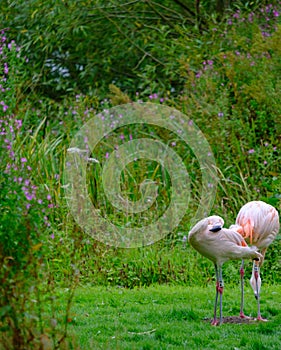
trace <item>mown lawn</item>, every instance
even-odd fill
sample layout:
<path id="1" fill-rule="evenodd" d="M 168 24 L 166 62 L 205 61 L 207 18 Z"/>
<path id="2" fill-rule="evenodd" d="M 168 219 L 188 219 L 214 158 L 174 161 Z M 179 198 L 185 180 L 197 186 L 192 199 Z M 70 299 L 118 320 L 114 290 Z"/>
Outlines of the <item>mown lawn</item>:
<path id="1" fill-rule="evenodd" d="M 116 288 L 95 287 L 85 286 L 77 289 L 69 320 L 69 330 L 82 350 L 95 349 L 232 349 L 274 350 L 281 349 L 281 286 L 263 286 L 261 306 L 263 317 L 267 318 L 269 322 L 255 322 L 251 324 L 224 324 L 218 327 L 211 326 L 210 321 L 213 312 L 214 286 L 210 286 L 206 288 L 175 286 L 155 286 L 130 290 L 116 287 Z M 238 286 L 226 286 L 224 296 L 224 316 L 239 315 L 240 290 Z M 247 285 L 245 297 L 245 313 L 254 317 L 256 313 L 256 302 L 250 289 Z"/>

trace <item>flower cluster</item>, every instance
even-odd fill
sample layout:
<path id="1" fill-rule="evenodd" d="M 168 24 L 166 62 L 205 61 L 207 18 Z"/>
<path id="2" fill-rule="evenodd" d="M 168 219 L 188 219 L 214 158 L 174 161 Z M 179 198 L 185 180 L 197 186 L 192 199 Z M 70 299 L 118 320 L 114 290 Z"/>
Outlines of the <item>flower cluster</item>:
<path id="1" fill-rule="evenodd" d="M 17 136 L 23 133 L 23 121 L 13 114 L 16 103 L 16 98 L 10 82 L 10 73 L 9 65 L 12 58 L 19 57 L 19 50 L 14 41 L 8 42 L 7 38 L 2 30 L 0 42 L 0 60 L 2 68 L 0 72 L 0 89 L 1 93 L 0 110 L 0 159 L 3 175 L 3 181 L 2 183 L 4 190 L 0 191 L 2 199 L 5 204 L 5 210 L 13 212 L 17 211 L 23 213 L 23 217 L 27 217 L 31 211 L 35 211 L 37 219 L 45 223 L 46 226 L 50 226 L 49 216 L 49 211 L 54 205 L 50 194 L 43 191 L 38 186 L 34 184 L 32 177 L 32 169 L 26 156 L 20 155 L 25 148 L 17 146 Z"/>
<path id="2" fill-rule="evenodd" d="M 280 14 L 279 15 L 279 10 L 278 5 L 269 4 L 265 6 L 260 8 L 259 12 L 250 12 L 247 19 L 241 15 L 240 11 L 238 9 L 232 16 L 232 18 L 228 19 L 227 25 L 228 24 L 229 26 L 236 25 L 242 22 L 246 22 L 253 23 L 255 19 L 260 23 L 260 27 L 261 33 L 264 37 L 268 37 L 271 36 L 272 31 L 275 31 L 276 29 L 277 20 Z"/>

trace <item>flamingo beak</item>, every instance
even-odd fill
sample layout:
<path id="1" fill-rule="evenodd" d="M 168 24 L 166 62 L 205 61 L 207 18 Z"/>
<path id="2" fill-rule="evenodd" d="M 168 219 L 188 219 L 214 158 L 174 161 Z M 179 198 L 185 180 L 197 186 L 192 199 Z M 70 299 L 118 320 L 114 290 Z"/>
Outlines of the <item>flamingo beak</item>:
<path id="1" fill-rule="evenodd" d="M 213 225 L 213 226 L 209 231 L 213 232 L 217 232 L 221 230 L 222 229 L 222 225 L 220 224 L 217 224 Z"/>

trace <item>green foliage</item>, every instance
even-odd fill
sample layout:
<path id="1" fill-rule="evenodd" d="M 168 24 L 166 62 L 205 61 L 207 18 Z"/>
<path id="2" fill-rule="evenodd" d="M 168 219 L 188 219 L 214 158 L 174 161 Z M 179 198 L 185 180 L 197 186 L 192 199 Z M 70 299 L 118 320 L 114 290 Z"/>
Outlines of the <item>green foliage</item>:
<path id="1" fill-rule="evenodd" d="M 1 267 L 0 276 L 0 331 L 1 349 L 40 349 L 47 344 L 45 349 L 52 344 L 57 348 L 65 342 L 67 326 L 57 328 L 54 316 L 55 302 L 55 285 L 52 272 L 46 267 L 47 258 L 49 254 L 50 218 L 54 205 L 46 184 L 35 180 L 33 174 L 41 168 L 36 169 L 36 165 L 31 162 L 34 144 L 34 139 L 30 141 L 29 153 L 25 148 L 28 143 L 24 131 L 25 124 L 17 113 L 17 90 L 21 67 L 26 62 L 20 57 L 19 49 L 14 42 L 8 42 L 3 30 L 1 36 L 0 56 L 1 66 L 1 97 L 0 122 L 1 126 L 0 153 L 1 172 L 0 189 L 0 263 Z M 67 317 L 77 278 L 77 272 L 70 281 L 71 292 L 67 298 L 67 305 L 64 311 Z M 29 130 L 29 137 L 37 138 L 39 129 Z M 39 147 L 37 155 L 41 156 Z"/>
<path id="2" fill-rule="evenodd" d="M 21 146 L 23 131 L 22 120 L 15 117 L 14 113 L 16 110 L 17 96 L 15 91 L 18 79 L 16 68 L 23 63 L 18 56 L 18 49 L 14 43 L 6 43 L 6 38 L 2 32 L 2 44 L 1 49 L 3 56 L 1 62 L 3 66 L 2 77 L 2 92 L 1 129 L 2 135 L 0 147 L 1 153 L 1 172 L 3 176 L 1 179 L 1 220 L 0 224 L 1 254 L 3 257 L 11 256 L 15 263 L 20 268 L 20 261 L 33 245 L 40 243 L 39 237 L 39 232 L 48 220 L 46 211 L 45 218 L 42 214 L 38 201 L 42 202 L 42 207 L 47 206 L 47 197 L 43 198 L 40 196 L 47 196 L 46 193 L 40 193 L 40 189 L 32 183 L 31 174 L 32 168 L 29 166 L 27 158 L 20 155 L 18 151 Z"/>
<path id="3" fill-rule="evenodd" d="M 169 33 L 169 26 L 165 23 L 159 31 L 158 25 L 163 19 L 149 3 L 135 2 L 131 3 L 115 1 L 109 4 L 102 1 L 84 1 L 82 7 L 75 1 L 47 1 L 33 0 L 28 3 L 20 1 L 11 5 L 3 3 L 3 10 L 2 23 L 7 23 L 13 32 L 14 37 L 23 47 L 31 63 L 32 71 L 28 73 L 29 79 L 27 87 L 29 91 L 35 88 L 42 93 L 55 99 L 60 99 L 62 95 L 74 91 L 91 92 L 98 88 L 107 89 L 107 85 L 115 81 L 123 88 L 128 89 L 132 92 L 138 90 L 137 78 L 138 74 L 144 75 L 146 70 L 152 69 L 161 72 L 166 64 L 164 58 L 164 49 L 168 47 Z M 166 18 L 163 22 L 174 20 L 181 16 L 178 12 L 166 9 L 170 18 Z M 125 74 L 127 78 L 126 83 L 122 78 Z"/>
<path id="4" fill-rule="evenodd" d="M 267 31 L 263 32 L 264 18 L 262 12 L 252 13 L 250 17 L 242 17 L 240 12 L 227 21 L 226 27 L 215 27 L 209 42 L 213 45 L 200 68 L 194 69 L 196 62 L 187 59 L 182 61 L 182 71 L 186 79 L 186 88 L 177 106 L 193 117 L 194 121 L 204 130 L 215 153 L 218 167 L 221 174 L 221 185 L 226 196 L 232 201 L 242 197 L 246 200 L 258 196 L 275 205 L 279 202 L 280 191 L 276 189 L 281 185 L 277 175 L 279 171 L 280 153 L 279 149 L 281 128 L 279 112 L 280 98 L 280 80 L 278 72 L 280 64 L 280 27 L 277 23 L 271 8 L 266 11 L 268 18 Z M 253 196 L 254 191 L 259 192 Z M 250 198 L 247 193 L 251 192 Z"/>
<path id="5" fill-rule="evenodd" d="M 105 196 L 101 179 L 101 168 L 114 145 L 119 146 L 131 138 L 150 137 L 165 142 L 182 157 L 190 175 L 192 197 L 185 216 L 177 229 L 164 239 L 148 247 L 125 250 L 109 247 L 85 235 L 72 219 L 65 201 L 65 186 L 62 182 L 66 152 L 72 138 L 79 128 L 97 113 L 122 103 L 139 100 L 172 106 L 189 116 L 201 129 L 208 141 L 215 156 L 219 181 L 217 195 L 212 212 L 224 217 L 227 226 L 233 222 L 240 207 L 249 200 L 261 199 L 281 209 L 280 148 L 281 144 L 280 97 L 280 8 L 278 4 L 262 7 L 234 1 L 235 12 L 207 13 L 211 2 L 215 12 L 216 1 L 200 1 L 200 19 L 193 2 L 173 1 L 120 2 L 88 1 L 48 1 L 31 0 L 1 3 L 3 24 L 12 28 L 5 35 L 18 39 L 22 48 L 20 56 L 15 44 L 5 46 L 10 41 L 3 41 L 4 52 L 1 56 L 1 76 L 8 79 L 1 81 L 1 114 L 0 167 L 2 176 L 0 180 L 0 257 L 2 269 L 0 275 L 0 332 L 6 349 L 40 347 L 44 339 L 55 348 L 66 346 L 67 327 L 81 327 L 81 315 L 69 315 L 75 284 L 116 286 L 133 289 L 158 284 L 193 286 L 214 286 L 214 271 L 211 262 L 197 254 L 185 240 L 191 225 L 190 221 L 196 211 L 201 188 L 201 171 L 195 156 L 177 135 L 152 126 L 119 129 L 100 143 L 92 155 L 100 161 L 99 167 L 88 167 L 87 184 L 92 202 L 115 223 L 141 226 L 145 220 L 153 220 L 164 211 L 170 198 L 170 179 L 168 174 L 154 161 L 140 161 L 129 164 L 122 173 L 122 192 L 132 200 L 141 199 L 140 183 L 147 179 L 157 182 L 161 193 L 160 200 L 147 215 L 129 216 L 118 212 Z M 270 284 L 280 283 L 280 235 L 269 247 L 261 273 L 263 281 Z M 180 307 L 158 314 L 157 321 L 165 314 L 176 323 L 186 317 L 198 329 L 199 317 L 203 317 L 211 306 L 198 297 L 198 303 L 206 306 L 198 315 L 193 308 Z M 161 328 L 150 336 L 156 345 L 183 346 L 185 339 L 180 331 L 178 340 L 165 329 Z M 261 341 L 268 341 L 266 348 L 274 348 L 267 335 L 273 328 L 261 325 L 264 334 L 248 347 L 247 338 L 251 331 L 228 345 L 246 348 L 261 348 Z M 138 333 L 148 330 L 145 323 L 141 329 L 125 328 L 127 342 L 122 348 L 130 347 L 136 338 L 144 348 L 153 348 L 150 341 L 141 342 L 141 334 L 128 335 L 127 331 Z M 227 263 L 224 269 L 225 283 L 239 282 L 239 263 Z M 58 286 L 68 288 L 67 300 L 59 316 Z M 206 335 L 198 332 L 194 340 L 193 348 L 206 347 Z M 278 307 L 267 305 L 267 317 L 278 315 Z M 112 296 L 111 308 L 118 309 L 121 300 Z M 113 327 L 110 323 L 103 343 L 113 345 L 108 339 Z M 106 309 L 105 314 L 92 322 L 104 324 L 104 316 L 113 310 Z M 231 302 L 228 310 L 240 311 Z M 251 271 L 250 262 L 246 269 L 247 279 Z M 5 72 L 5 61 L 9 66 L 9 76 Z M 142 310 L 137 310 L 133 317 L 137 319 Z M 186 330 L 181 321 L 176 327 Z M 213 337 L 214 341 L 221 336 L 217 332 Z"/>
<path id="6" fill-rule="evenodd" d="M 194 57 L 194 45 L 200 47 L 207 45 L 209 51 L 213 43 L 204 38 L 213 26 L 224 20 L 223 12 L 230 7 L 247 11 L 260 6 L 264 2 L 234 2 L 218 1 L 178 1 L 172 0 L 158 1 L 90 1 L 32 0 L 11 2 L 6 0 L 1 2 L 1 22 L 4 27 L 9 27 L 12 37 L 19 43 L 31 63 L 25 67 L 26 82 L 20 86 L 27 94 L 35 91 L 59 101 L 71 92 L 93 94 L 97 91 L 104 97 L 108 90 L 108 85 L 112 83 L 132 94 L 139 90 L 148 94 L 156 91 L 164 93 L 171 90 L 181 91 L 185 82 L 179 73 L 179 61 L 184 57 Z"/>

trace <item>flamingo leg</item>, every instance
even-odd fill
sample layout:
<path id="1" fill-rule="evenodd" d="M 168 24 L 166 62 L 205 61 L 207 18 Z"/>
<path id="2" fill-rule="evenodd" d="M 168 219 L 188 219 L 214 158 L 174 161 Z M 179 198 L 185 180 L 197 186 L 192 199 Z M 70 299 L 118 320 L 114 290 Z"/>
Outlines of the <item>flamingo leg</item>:
<path id="1" fill-rule="evenodd" d="M 240 272 L 241 288 L 241 300 L 240 313 L 240 317 L 242 318 L 246 318 L 246 317 L 243 310 L 244 308 L 244 273 L 245 275 L 244 266 L 244 260 L 242 259 L 241 263 Z"/>
<path id="2" fill-rule="evenodd" d="M 222 324 L 222 297 L 223 289 L 222 272 L 222 268 L 217 266 L 215 263 L 216 281 L 216 292 L 214 308 L 214 318 L 211 324 L 214 325 Z M 220 319 L 218 323 L 217 314 L 217 310 L 218 296 L 220 293 Z"/>
<path id="3" fill-rule="evenodd" d="M 259 265 L 254 263 L 253 270 L 254 276 L 256 283 L 256 291 L 255 296 L 257 300 L 257 320 L 264 321 L 266 321 L 266 319 L 263 319 L 261 315 L 260 308 L 260 289 L 261 281 L 259 271 Z"/>
<path id="4" fill-rule="evenodd" d="M 222 314 L 222 302 L 223 286 L 224 288 L 222 277 L 222 268 L 220 265 L 219 270 L 219 288 L 218 290 L 220 294 L 220 323 L 221 325 L 223 321 Z"/>
<path id="5" fill-rule="evenodd" d="M 217 317 L 217 309 L 218 293 L 218 280 L 219 278 L 218 273 L 218 269 L 216 264 L 213 266 L 215 266 L 216 280 L 216 293 L 214 307 L 214 316 L 213 320 L 211 324 L 213 325 L 217 325 L 218 324 Z"/>
<path id="6" fill-rule="evenodd" d="M 254 268 L 253 266 L 254 272 L 254 277 L 256 281 L 256 294 L 255 294 L 257 301 L 257 309 L 258 307 L 257 314 L 257 319 L 261 319 L 260 306 L 260 292 L 258 283 L 259 275 L 259 268 L 257 264 L 254 264 Z"/>
<path id="7" fill-rule="evenodd" d="M 259 272 L 260 268 L 259 267 L 259 261 L 255 260 L 254 260 L 252 272 L 252 275 L 250 281 L 252 287 L 257 301 L 257 320 L 263 321 L 267 321 L 266 320 L 261 317 L 260 306 L 260 294 L 261 284 L 261 280 Z"/>

